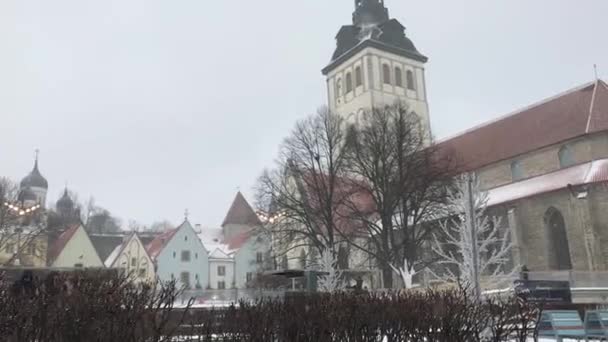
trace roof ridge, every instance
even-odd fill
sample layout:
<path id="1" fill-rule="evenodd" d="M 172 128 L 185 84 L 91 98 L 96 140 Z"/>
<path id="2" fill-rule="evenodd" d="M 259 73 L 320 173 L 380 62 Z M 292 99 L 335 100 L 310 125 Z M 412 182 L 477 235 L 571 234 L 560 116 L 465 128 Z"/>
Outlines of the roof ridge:
<path id="1" fill-rule="evenodd" d="M 592 81 L 568 90 L 561 92 L 556 95 L 547 98 L 511 112 L 488 121 L 484 122 L 460 132 L 454 134 L 441 139 L 436 144 L 440 144 L 448 141 L 465 135 L 506 119 L 517 115 L 525 112 L 529 110 L 543 105 L 554 100 L 558 99 L 562 97 L 585 89 L 595 84 L 597 81 Z"/>
<path id="2" fill-rule="evenodd" d="M 593 111 L 599 86 L 600 81 L 601 80 L 597 79 L 594 85 L 594 89 L 590 103 L 590 107 L 589 110 L 587 123 L 585 131 L 585 133 L 589 133 Z"/>

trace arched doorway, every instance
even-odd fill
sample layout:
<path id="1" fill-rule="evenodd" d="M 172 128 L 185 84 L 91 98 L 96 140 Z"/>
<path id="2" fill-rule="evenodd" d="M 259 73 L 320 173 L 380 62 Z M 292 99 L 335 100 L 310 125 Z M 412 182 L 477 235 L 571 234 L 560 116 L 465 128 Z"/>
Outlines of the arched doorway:
<path id="1" fill-rule="evenodd" d="M 554 208 L 549 208 L 545 214 L 544 221 L 548 239 L 548 244 L 549 268 L 555 270 L 571 270 L 572 268 L 568 238 L 564 219 L 560 211 Z"/>

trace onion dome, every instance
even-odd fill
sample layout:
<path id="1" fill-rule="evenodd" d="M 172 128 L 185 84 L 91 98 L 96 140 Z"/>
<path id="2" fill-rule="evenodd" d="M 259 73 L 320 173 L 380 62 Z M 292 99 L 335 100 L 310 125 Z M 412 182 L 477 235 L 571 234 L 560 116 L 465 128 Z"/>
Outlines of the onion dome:
<path id="1" fill-rule="evenodd" d="M 70 197 L 68 191 L 68 189 L 66 188 L 62 197 L 57 201 L 56 206 L 57 210 L 60 212 L 70 212 L 72 211 L 74 207 L 74 203 L 72 199 Z"/>
<path id="2" fill-rule="evenodd" d="M 31 188 L 37 188 L 48 189 L 48 182 L 41 174 L 38 167 L 38 158 L 36 158 L 34 167 L 32 171 L 21 181 L 20 185 L 22 189 Z"/>

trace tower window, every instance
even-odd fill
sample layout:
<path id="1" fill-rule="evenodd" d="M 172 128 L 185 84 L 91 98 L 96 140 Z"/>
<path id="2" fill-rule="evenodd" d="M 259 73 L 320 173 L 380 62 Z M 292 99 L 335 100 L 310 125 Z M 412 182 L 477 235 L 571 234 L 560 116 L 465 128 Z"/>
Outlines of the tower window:
<path id="1" fill-rule="evenodd" d="M 336 97 L 338 97 L 342 96 L 342 79 L 340 78 L 338 78 L 336 82 Z"/>
<path id="2" fill-rule="evenodd" d="M 390 68 L 388 64 L 383 64 L 383 80 L 384 84 L 391 84 L 391 73 Z"/>
<path id="3" fill-rule="evenodd" d="M 357 66 L 355 69 L 355 87 L 358 87 L 362 85 L 362 74 L 361 67 Z"/>
<path id="4" fill-rule="evenodd" d="M 346 75 L 346 92 L 347 94 L 351 92 L 353 88 L 352 79 L 352 75 L 349 71 Z"/>
<path id="5" fill-rule="evenodd" d="M 411 90 L 415 90 L 416 89 L 415 86 L 414 75 L 412 71 L 410 70 L 408 70 L 406 74 L 407 82 L 407 88 Z"/>
<path id="6" fill-rule="evenodd" d="M 402 72 L 401 68 L 397 67 L 395 69 L 395 85 L 399 87 L 403 87 L 403 83 Z"/>
<path id="7" fill-rule="evenodd" d="M 571 166 L 575 164 L 575 162 L 573 154 L 571 148 L 568 146 L 564 146 L 559 150 L 558 155 L 561 169 L 562 168 L 566 168 Z"/>

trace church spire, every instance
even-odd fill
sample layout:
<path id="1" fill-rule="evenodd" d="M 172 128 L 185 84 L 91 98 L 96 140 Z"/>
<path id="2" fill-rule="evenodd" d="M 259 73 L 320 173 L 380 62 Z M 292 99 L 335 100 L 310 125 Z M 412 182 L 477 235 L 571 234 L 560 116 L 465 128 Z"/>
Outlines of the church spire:
<path id="1" fill-rule="evenodd" d="M 357 26 L 377 25 L 385 22 L 390 19 L 388 10 L 384 4 L 384 0 L 355 0 L 355 11 L 353 14 L 353 24 Z"/>

